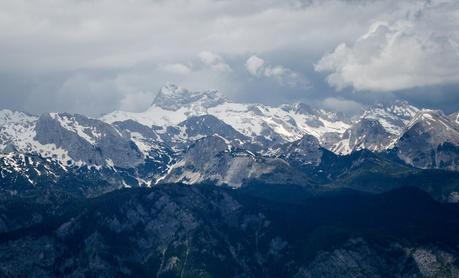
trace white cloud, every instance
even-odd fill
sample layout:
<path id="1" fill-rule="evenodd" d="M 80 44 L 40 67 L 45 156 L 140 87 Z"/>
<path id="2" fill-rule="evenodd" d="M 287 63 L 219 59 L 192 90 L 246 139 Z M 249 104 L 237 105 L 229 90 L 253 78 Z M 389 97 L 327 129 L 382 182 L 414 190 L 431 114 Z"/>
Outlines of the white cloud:
<path id="1" fill-rule="evenodd" d="M 221 56 L 212 52 L 208 51 L 203 51 L 198 54 L 198 57 L 202 63 L 214 70 L 221 72 L 230 72 L 232 71 L 231 67 L 227 64 Z"/>
<path id="2" fill-rule="evenodd" d="M 143 91 L 139 91 L 139 92 L 132 93 L 124 95 L 124 97 L 120 100 L 120 104 L 119 108 L 124 111 L 142 111 L 148 107 L 152 102 L 154 98 L 155 93 Z"/>
<path id="3" fill-rule="evenodd" d="M 245 65 L 247 70 L 251 75 L 259 77 L 271 78 L 277 81 L 280 85 L 284 86 L 295 87 L 309 87 L 310 85 L 308 80 L 301 74 L 292 70 L 281 65 L 275 65 L 275 66 L 267 64 L 262 58 L 253 55 L 247 59 Z"/>
<path id="4" fill-rule="evenodd" d="M 328 73 L 327 82 L 338 90 L 351 86 L 357 90 L 382 91 L 394 91 L 424 86 L 455 83 L 459 83 L 459 58 L 457 48 L 454 43 L 459 37 L 459 2 L 444 2 L 432 1 L 432 4 L 426 4 L 406 19 L 376 22 L 369 27 L 368 32 L 349 45 L 345 43 L 338 45 L 333 52 L 323 57 L 315 66 L 316 71 Z"/>
<path id="5" fill-rule="evenodd" d="M 172 73 L 175 74 L 186 75 L 190 73 L 191 72 L 191 68 L 183 64 L 179 63 L 174 63 L 172 64 L 167 64 L 160 67 L 160 69 L 166 72 Z"/>
<path id="6" fill-rule="evenodd" d="M 246 62 L 246 68 L 251 75 L 258 76 L 262 74 L 264 66 L 264 60 L 254 55 L 250 57 L 249 57 Z"/>

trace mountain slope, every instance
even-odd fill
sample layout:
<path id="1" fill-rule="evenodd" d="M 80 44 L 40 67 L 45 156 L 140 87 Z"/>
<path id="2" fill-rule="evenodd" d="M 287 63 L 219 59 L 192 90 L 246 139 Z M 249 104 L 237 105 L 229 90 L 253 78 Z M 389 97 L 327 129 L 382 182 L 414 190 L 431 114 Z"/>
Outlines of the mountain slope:
<path id="1" fill-rule="evenodd" d="M 17 165 L 23 160 L 19 155 L 26 157 L 37 157 L 69 173 L 61 176 L 86 175 L 91 172 L 92 180 L 110 184 L 110 188 L 146 186 L 167 182 L 181 182 L 192 184 L 211 181 L 217 184 L 240 188 L 254 180 L 268 183 L 295 184 L 311 188 L 315 192 L 343 187 L 380 192 L 393 187 L 375 181 L 371 174 L 398 185 L 404 179 L 399 176 L 419 173 L 413 168 L 459 170 L 459 128 L 455 121 L 455 114 L 448 117 L 439 112 L 428 110 L 419 110 L 403 102 L 396 102 L 391 105 L 376 105 L 366 110 L 359 119 L 353 122 L 342 115 L 311 107 L 301 103 L 276 107 L 257 104 L 242 104 L 228 101 L 216 91 L 194 92 L 169 84 L 163 88 L 148 112 L 123 114 L 119 118 L 117 112 L 104 116 L 107 122 L 82 116 L 65 113 L 45 113 L 39 117 L 5 110 L 0 113 L 0 146 L 5 158 L 12 157 Z M 32 172 L 43 171 L 34 163 L 25 165 L 30 169 L 17 171 L 10 167 L 9 179 L 16 175 L 28 185 L 37 184 Z M 442 200 L 456 200 L 456 183 L 452 180 L 435 196 Z M 50 181 L 54 181 L 53 172 L 45 172 Z M 429 184 L 429 192 L 435 192 Z M 84 176 L 74 179 L 86 180 Z M 61 185 L 61 179 L 54 183 Z"/>
<path id="2" fill-rule="evenodd" d="M 275 146 L 268 151 L 267 155 L 273 157 L 279 158 L 289 162 L 289 164 L 295 167 L 316 166 L 320 164 L 323 152 L 318 140 L 313 136 L 309 135 L 305 135 L 304 137 L 296 141 Z"/>
<path id="3" fill-rule="evenodd" d="M 388 132 L 387 131 L 378 120 L 362 118 L 350 128 L 345 131 L 340 142 L 336 143 L 331 150 L 339 154 L 348 154 L 352 152 L 364 149 L 377 152 L 383 151 L 389 148 L 393 140 L 394 135 Z"/>
<path id="4" fill-rule="evenodd" d="M 396 101 L 389 104 L 376 104 L 365 109 L 357 120 L 353 122 L 352 126 L 345 131 L 341 136 L 340 140 L 333 145 L 330 149 L 334 152 L 340 154 L 348 154 L 354 151 L 365 149 L 372 151 L 379 152 L 392 148 L 394 142 L 404 131 L 406 127 L 415 116 L 419 109 L 403 101 Z"/>
<path id="5" fill-rule="evenodd" d="M 193 116 L 212 115 L 226 123 L 245 136 L 252 138 L 252 141 L 272 144 L 298 140 L 305 134 L 315 135 L 321 142 L 325 142 L 327 138 L 336 137 L 349 127 L 348 123 L 339 118 L 333 113 L 323 110 L 310 108 L 304 104 L 288 105 L 274 107 L 258 104 L 245 104 L 232 102 L 224 99 L 217 91 L 192 92 L 174 85 L 166 85 L 161 89 L 151 107 L 143 112 L 137 113 L 118 111 L 105 115 L 101 119 L 109 123 L 131 119 L 149 127 L 158 126 L 163 127 L 174 126 Z"/>
<path id="6" fill-rule="evenodd" d="M 455 170 L 459 169 L 459 127 L 451 121 L 442 113 L 438 111 L 428 110 L 421 110 L 410 123 L 395 144 L 395 148 L 398 156 L 409 165 L 420 168 L 437 168 Z"/>
<path id="7" fill-rule="evenodd" d="M 241 149 L 234 145 L 229 141 L 217 135 L 213 135 L 200 139 L 193 144 L 185 152 L 182 158 L 176 164 L 172 165 L 168 172 L 160 182 L 165 183 L 171 183 L 180 182 L 190 184 L 206 182 L 214 182 L 220 185 L 227 185 L 237 189 L 247 182 L 254 179 L 266 181 L 272 183 L 308 184 L 309 179 L 299 171 L 288 165 L 288 163 L 281 159 L 260 156 L 249 151 Z"/>
<path id="8" fill-rule="evenodd" d="M 41 115 L 36 125 L 35 131 L 36 131 L 35 139 L 42 144 L 53 144 L 58 148 L 65 149 L 70 157 L 77 162 L 81 161 L 86 164 L 91 164 L 102 165 L 113 164 L 121 167 L 128 168 L 140 164 L 143 160 L 142 154 L 135 144 L 125 135 L 121 133 L 112 126 L 103 122 L 80 115 L 72 115 L 65 113 L 51 113 Z"/>
<path id="9" fill-rule="evenodd" d="M 361 117 L 363 119 L 375 120 L 379 122 L 388 133 L 395 135 L 400 135 L 403 131 L 405 127 L 415 116 L 420 110 L 404 101 L 395 101 L 394 103 L 386 104 L 378 104 L 368 108 L 364 112 Z"/>
<path id="10" fill-rule="evenodd" d="M 171 146 L 181 150 L 185 149 L 195 141 L 208 136 L 217 135 L 230 141 L 234 144 L 240 146 L 245 145 L 249 147 L 251 139 L 238 132 L 231 126 L 211 115 L 203 115 L 199 116 L 192 116 L 175 126 L 167 127 L 166 131 L 160 134 L 161 138 Z"/>
<path id="11" fill-rule="evenodd" d="M 81 115 L 73 115 L 66 113 L 44 113 L 40 117 L 30 116 L 25 113 L 2 110 L 0 114 L 0 147 L 5 153 L 12 152 L 17 152 L 25 154 L 33 154 L 55 159 L 65 166 L 69 163 L 79 165 L 97 165 L 101 166 L 114 165 L 127 168 L 140 164 L 143 160 L 142 154 L 136 145 L 124 134 L 111 125 L 104 122 Z"/>
<path id="12" fill-rule="evenodd" d="M 439 204 L 421 191 L 407 188 L 375 196 L 349 193 L 312 199 L 302 204 L 275 202 L 245 194 L 241 191 L 227 190 L 213 186 L 162 185 L 152 189 L 123 190 L 107 194 L 97 198 L 60 206 L 61 214 L 49 215 L 50 210 L 42 206 L 35 206 L 36 219 L 21 218 L 11 208 L 24 206 L 23 200 L 17 199 L 0 207 L 0 231 L 8 231 L 0 234 L 0 276 L 27 276 L 31 273 L 42 276 L 87 276 L 112 277 L 117 276 L 150 277 L 362 277 L 406 276 L 411 277 L 454 277 L 458 275 L 459 241 L 458 208 Z"/>
<path id="13" fill-rule="evenodd" d="M 73 197 L 94 197 L 110 191 L 126 187 L 137 187 L 141 185 L 130 173 L 121 169 L 97 167 L 82 167 L 69 165 L 65 167 L 56 161 L 36 155 L 20 154 L 11 153 L 0 155 L 0 199 L 4 200 L 14 196 L 29 197 L 46 202 L 50 192 L 58 192 L 64 196 Z"/>

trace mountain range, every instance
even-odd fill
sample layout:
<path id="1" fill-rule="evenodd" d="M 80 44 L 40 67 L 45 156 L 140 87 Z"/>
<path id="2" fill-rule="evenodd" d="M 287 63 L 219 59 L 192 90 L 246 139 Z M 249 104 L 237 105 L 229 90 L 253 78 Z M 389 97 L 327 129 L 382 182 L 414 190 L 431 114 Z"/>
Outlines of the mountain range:
<path id="1" fill-rule="evenodd" d="M 356 117 L 311 107 L 303 103 L 275 106 L 231 102 L 216 91 L 193 92 L 175 85 L 166 85 L 159 92 L 150 108 L 140 113 L 117 111 L 95 118 L 70 113 L 45 113 L 38 116 L 11 110 L 0 110 L 0 277 L 127 277 L 459 277 L 459 112 L 447 115 L 440 111 L 418 108 L 402 101 L 365 107 Z"/>
<path id="2" fill-rule="evenodd" d="M 42 174 L 56 180 L 61 176 L 49 170 L 58 165 L 64 173 L 83 170 L 105 172 L 98 177 L 118 188 L 130 186 L 150 186 L 163 182 L 182 182 L 190 184 L 213 180 L 219 184 L 239 187 L 252 180 L 273 180 L 277 183 L 308 183 L 321 184 L 334 181 L 337 176 L 324 169 L 324 160 L 347 161 L 356 153 L 364 152 L 367 157 L 377 157 L 399 167 L 413 171 L 432 169 L 458 171 L 459 167 L 459 126 L 457 113 L 448 116 L 437 110 L 420 109 L 401 101 L 367 107 L 356 118 L 299 103 L 275 107 L 259 104 L 247 104 L 232 102 L 216 91 L 193 92 L 175 85 L 170 84 L 162 87 L 150 108 L 140 113 L 117 111 L 104 115 L 98 119 L 76 114 L 60 113 L 47 113 L 37 116 L 15 111 L 5 110 L 0 111 L 0 136 L 1 162 L 9 166 L 1 170 L 3 179 L 13 174 L 21 176 L 33 186 Z M 32 159 L 39 158 L 38 166 L 26 166 L 34 168 L 35 174 L 26 174 L 32 170 L 11 165 L 20 165 L 26 157 Z M 45 170 L 38 170 L 41 164 L 46 164 Z"/>

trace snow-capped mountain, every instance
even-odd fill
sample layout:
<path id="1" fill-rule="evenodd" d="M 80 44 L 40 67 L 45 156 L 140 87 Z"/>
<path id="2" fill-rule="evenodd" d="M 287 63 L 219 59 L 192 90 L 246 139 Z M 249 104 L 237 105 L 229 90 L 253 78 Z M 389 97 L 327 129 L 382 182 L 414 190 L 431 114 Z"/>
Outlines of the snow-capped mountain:
<path id="1" fill-rule="evenodd" d="M 174 85 L 166 85 L 160 91 L 150 108 L 143 112 L 138 113 L 118 111 L 105 115 L 101 119 L 109 123 L 120 122 L 128 120 L 133 120 L 150 127 L 158 126 L 164 128 L 170 126 L 175 126 L 192 116 L 211 115 L 221 120 L 245 136 L 251 138 L 253 142 L 260 142 L 273 144 L 285 142 L 291 142 L 302 138 L 304 134 L 309 134 L 317 137 L 322 144 L 328 145 L 331 137 L 337 139 L 351 125 L 348 121 L 341 119 L 334 113 L 320 109 L 313 109 L 304 104 L 286 105 L 275 107 L 258 104 L 246 104 L 233 102 L 225 99 L 216 91 L 192 92 Z"/>
<path id="2" fill-rule="evenodd" d="M 75 165 L 64 165 L 58 160 L 49 158 L 45 158 L 39 155 L 10 152 L 0 154 L 0 192 L 3 197 L 11 195 L 19 195 L 24 196 L 30 194 L 34 195 L 40 192 L 52 191 L 55 192 L 61 192 L 68 196 L 85 197 L 96 196 L 107 192 L 126 187 L 136 187 L 141 185 L 137 179 L 130 172 L 110 167 L 82 167 Z"/>
<path id="3" fill-rule="evenodd" d="M 86 164 L 103 166 L 108 165 L 124 167 L 135 166 L 143 161 L 143 157 L 137 146 L 129 139 L 128 135 L 121 132 L 113 126 L 104 122 L 81 115 L 73 115 L 65 113 L 46 113 L 38 117 L 28 115 L 24 113 L 2 110 L 0 114 L 0 147 L 4 152 L 17 151 L 23 153 L 37 154 L 57 160 L 63 165 L 74 164 L 81 165 Z"/>
<path id="4" fill-rule="evenodd" d="M 303 103 L 281 105 L 277 107 L 259 104 L 253 104 L 239 103 L 228 100 L 216 91 L 193 92 L 175 85 L 168 84 L 161 89 L 151 107 L 145 111 L 136 113 L 130 112 L 116 111 L 103 116 L 101 120 L 111 123 L 118 123 L 126 121 L 133 121 L 157 130 L 158 134 L 163 134 L 171 140 L 182 141 L 189 136 L 180 129 L 180 123 L 184 123 L 187 119 L 199 116 L 210 115 L 226 124 L 228 129 L 232 128 L 247 138 L 251 143 L 265 146 L 272 146 L 301 139 L 305 135 L 311 135 L 317 138 L 321 146 L 339 154 L 348 154 L 356 150 L 366 149 L 380 152 L 391 148 L 413 118 L 419 109 L 403 101 L 398 101 L 388 104 L 378 104 L 365 109 L 359 118 L 355 121 L 333 112 L 322 109 L 313 108 Z M 210 135 L 208 131 L 201 134 L 194 134 L 194 140 Z"/>
<path id="5" fill-rule="evenodd" d="M 186 89 L 173 84 L 169 84 L 162 87 L 153 102 L 153 105 L 169 111 L 176 111 L 185 106 L 194 106 L 195 110 L 202 108 L 202 109 L 213 107 L 226 102 L 225 97 L 216 90 L 211 90 L 200 92 L 192 92 Z M 198 113 L 201 111 L 197 111 Z"/>
<path id="6" fill-rule="evenodd" d="M 419 110 L 419 109 L 409 104 L 405 101 L 395 101 L 394 103 L 386 104 L 378 104 L 367 109 L 362 114 L 361 118 L 366 119 L 377 120 L 384 128 L 388 133 L 395 135 L 399 135 L 404 129 L 408 123 L 412 120 Z"/>
<path id="7" fill-rule="evenodd" d="M 364 110 L 358 120 L 353 123 L 353 125 L 342 134 L 341 139 L 329 149 L 339 154 L 348 154 L 354 151 L 365 149 L 372 151 L 379 152 L 384 151 L 392 147 L 394 143 L 417 113 L 420 110 L 404 101 L 395 101 L 394 103 L 388 104 L 377 104 Z"/>
<path id="8" fill-rule="evenodd" d="M 104 180 L 115 187 L 151 185 L 167 182 L 197 183 L 207 181 L 238 187 L 253 179 L 269 182 L 307 184 L 313 178 L 315 183 L 331 182 L 356 168 L 352 154 L 363 150 L 382 154 L 374 161 L 385 161 L 380 168 L 391 168 L 394 157 L 405 162 L 407 167 L 459 170 L 459 126 L 457 113 L 446 116 L 440 112 L 416 108 L 404 102 L 399 101 L 386 105 L 380 104 L 367 108 L 356 120 L 322 109 L 314 108 L 302 103 L 283 105 L 277 107 L 259 104 L 246 104 L 229 101 L 216 91 L 193 92 L 174 85 L 167 85 L 161 89 L 150 108 L 140 113 L 116 111 L 97 119 L 65 113 L 47 113 L 37 116 L 6 110 L 0 111 L 0 147 L 4 161 L 10 161 L 8 165 L 27 165 L 28 170 L 4 166 L 10 170 L 8 177 L 20 176 L 31 185 L 37 184 L 36 176 L 26 173 L 45 172 L 34 164 L 24 164 L 20 155 L 40 158 L 49 163 L 51 168 L 57 166 L 66 173 L 91 173 L 93 180 Z M 364 164 L 368 156 L 364 154 L 360 160 Z"/>
<path id="9" fill-rule="evenodd" d="M 143 112 L 139 113 L 121 111 L 117 111 L 104 115 L 101 119 L 109 123 L 121 122 L 128 120 L 132 120 L 149 127 L 161 127 L 174 126 L 184 121 L 189 117 L 207 114 L 208 108 L 213 107 L 226 102 L 226 100 L 216 91 L 192 92 L 188 90 L 169 83 L 168 85 L 162 87 L 155 98 L 150 108 Z"/>
<path id="10" fill-rule="evenodd" d="M 36 124 L 35 129 L 36 134 L 34 139 L 42 144 L 54 145 L 60 149 L 64 149 L 69 157 L 76 161 L 80 161 L 86 164 L 105 165 L 116 165 L 120 167 L 127 168 L 135 166 L 139 164 L 143 161 L 143 156 L 136 144 L 131 141 L 127 134 L 123 134 L 113 126 L 101 121 L 95 119 L 91 119 L 81 115 L 73 115 L 65 113 L 48 113 L 40 116 Z"/>
<path id="11" fill-rule="evenodd" d="M 41 150 L 41 154 L 45 156 L 50 156 L 53 154 L 57 154 L 60 152 L 56 148 L 52 149 L 55 146 L 47 145 L 43 145 L 32 139 L 36 136 L 35 127 L 37 120 L 38 122 L 38 117 L 15 111 L 5 110 L 0 110 L 0 149 L 5 152 L 19 151 L 23 153 L 34 152 Z M 63 151 L 62 155 L 66 155 Z"/>

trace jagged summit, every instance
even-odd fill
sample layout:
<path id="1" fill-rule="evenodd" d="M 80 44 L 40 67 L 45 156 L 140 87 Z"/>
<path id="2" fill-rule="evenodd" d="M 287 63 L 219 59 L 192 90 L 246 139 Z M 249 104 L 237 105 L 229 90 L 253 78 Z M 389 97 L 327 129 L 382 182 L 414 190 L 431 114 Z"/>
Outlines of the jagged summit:
<path id="1" fill-rule="evenodd" d="M 418 108 L 410 104 L 408 101 L 404 100 L 395 100 L 391 102 L 379 102 L 365 110 L 364 114 L 368 114 L 370 111 L 381 110 L 386 112 L 397 116 L 403 119 L 411 119 L 419 110 Z"/>
<path id="2" fill-rule="evenodd" d="M 220 104 L 224 103 L 226 100 L 224 96 L 216 90 L 212 90 L 200 91 L 193 92 L 189 90 L 174 84 L 165 84 L 159 91 L 152 104 L 152 106 L 162 107 L 163 109 L 175 111 L 185 106 L 193 105 L 191 104 L 198 102 L 200 105 L 206 108 L 213 107 Z"/>
<path id="3" fill-rule="evenodd" d="M 407 164 L 419 168 L 438 168 L 459 171 L 459 127 L 456 113 L 448 116 L 439 111 L 416 108 L 404 102 L 373 106 L 366 109 L 358 119 L 349 119 L 331 111 L 300 103 L 275 106 L 227 101 L 216 91 L 193 92 L 170 83 L 161 89 L 152 106 L 147 110 L 139 113 L 118 111 L 97 119 L 75 114 L 61 113 L 46 113 L 38 117 L 6 110 L 0 111 L 0 156 L 19 153 L 48 159 L 50 163 L 59 162 L 56 166 L 67 171 L 87 166 L 107 175 L 117 183 L 116 187 L 130 186 L 142 184 L 151 185 L 160 182 L 175 182 L 196 183 L 210 180 L 237 187 L 254 178 L 272 182 L 276 180 L 303 183 L 310 178 L 300 172 L 292 176 L 291 172 L 298 168 L 325 179 L 327 173 L 318 172 L 323 162 L 347 160 L 338 155 L 349 155 L 360 150 L 395 155 Z M 32 176 L 30 183 L 34 184 L 37 180 Z"/>
<path id="4" fill-rule="evenodd" d="M 440 123 L 443 127 L 447 127 L 452 124 L 452 123 L 451 119 L 446 116 L 443 112 L 439 110 L 426 109 L 423 109 L 419 110 L 408 124 L 406 128 L 407 129 L 408 129 L 414 126 L 414 125 L 422 123 L 423 124 L 427 124 L 425 125 L 430 126 L 433 124 Z"/>
<path id="5" fill-rule="evenodd" d="M 419 110 L 419 109 L 411 105 L 405 101 L 397 100 L 391 103 L 379 103 L 375 105 L 370 107 L 363 112 L 361 118 L 370 119 L 379 121 L 386 130 L 388 132 L 395 135 L 399 134 L 404 128 L 413 118 Z"/>
<path id="6" fill-rule="evenodd" d="M 305 134 L 315 135 L 321 143 L 328 144 L 329 139 L 336 140 L 349 126 L 348 121 L 344 121 L 332 112 L 313 108 L 309 109 L 304 105 L 282 105 L 278 107 L 252 103 L 239 103 L 226 100 L 221 94 L 214 90 L 199 92 L 194 92 L 172 84 L 166 84 L 160 91 L 150 108 L 143 112 L 138 113 L 121 111 L 112 112 L 102 117 L 103 121 L 110 123 L 132 120 L 149 127 L 155 126 L 164 128 L 175 126 L 193 116 L 212 115 L 229 125 L 242 134 L 256 141 L 264 141 L 269 145 L 300 139 Z"/>
<path id="7" fill-rule="evenodd" d="M 459 146 L 459 126 L 456 113 L 448 116 L 438 111 L 417 108 L 404 101 L 397 101 L 367 107 L 358 118 L 350 118 L 335 112 L 301 103 L 274 106 L 252 103 L 240 103 L 226 100 L 221 94 L 214 90 L 195 92 L 173 84 L 167 84 L 160 89 L 151 107 L 142 112 L 115 111 L 98 119 L 64 113 L 47 113 L 38 117 L 6 110 L 0 111 L 0 151 L 38 154 L 44 157 L 56 159 L 64 164 L 108 166 L 112 165 L 123 168 L 136 167 L 149 159 L 161 165 L 161 172 L 171 166 L 182 152 L 187 152 L 191 144 L 205 137 L 217 135 L 226 140 L 233 146 L 253 153 L 270 154 L 270 158 L 281 159 L 302 167 L 320 164 L 322 153 L 333 152 L 340 155 L 345 155 L 362 150 L 382 153 L 395 148 L 398 156 L 408 164 L 423 168 L 445 168 L 455 170 L 459 164 L 459 157 L 454 154 Z M 423 159 L 432 154 L 441 154 L 436 159 Z M 216 148 L 223 144 L 201 141 Z M 149 164 L 144 167 L 159 167 Z M 230 156 L 228 161 L 234 161 Z"/>
<path id="8" fill-rule="evenodd" d="M 268 153 L 268 155 L 275 157 L 284 159 L 290 163 L 291 165 L 298 166 L 312 165 L 315 166 L 319 164 L 321 160 L 322 154 L 322 149 L 317 138 L 311 135 L 304 135 L 301 139 L 291 142 L 273 147 Z"/>
<path id="9" fill-rule="evenodd" d="M 335 145 L 331 150 L 340 154 L 345 154 L 364 149 L 372 151 L 379 152 L 387 149 L 392 142 L 394 136 L 385 129 L 378 120 L 367 118 L 362 118 L 357 122 L 342 135 L 342 140 Z"/>

